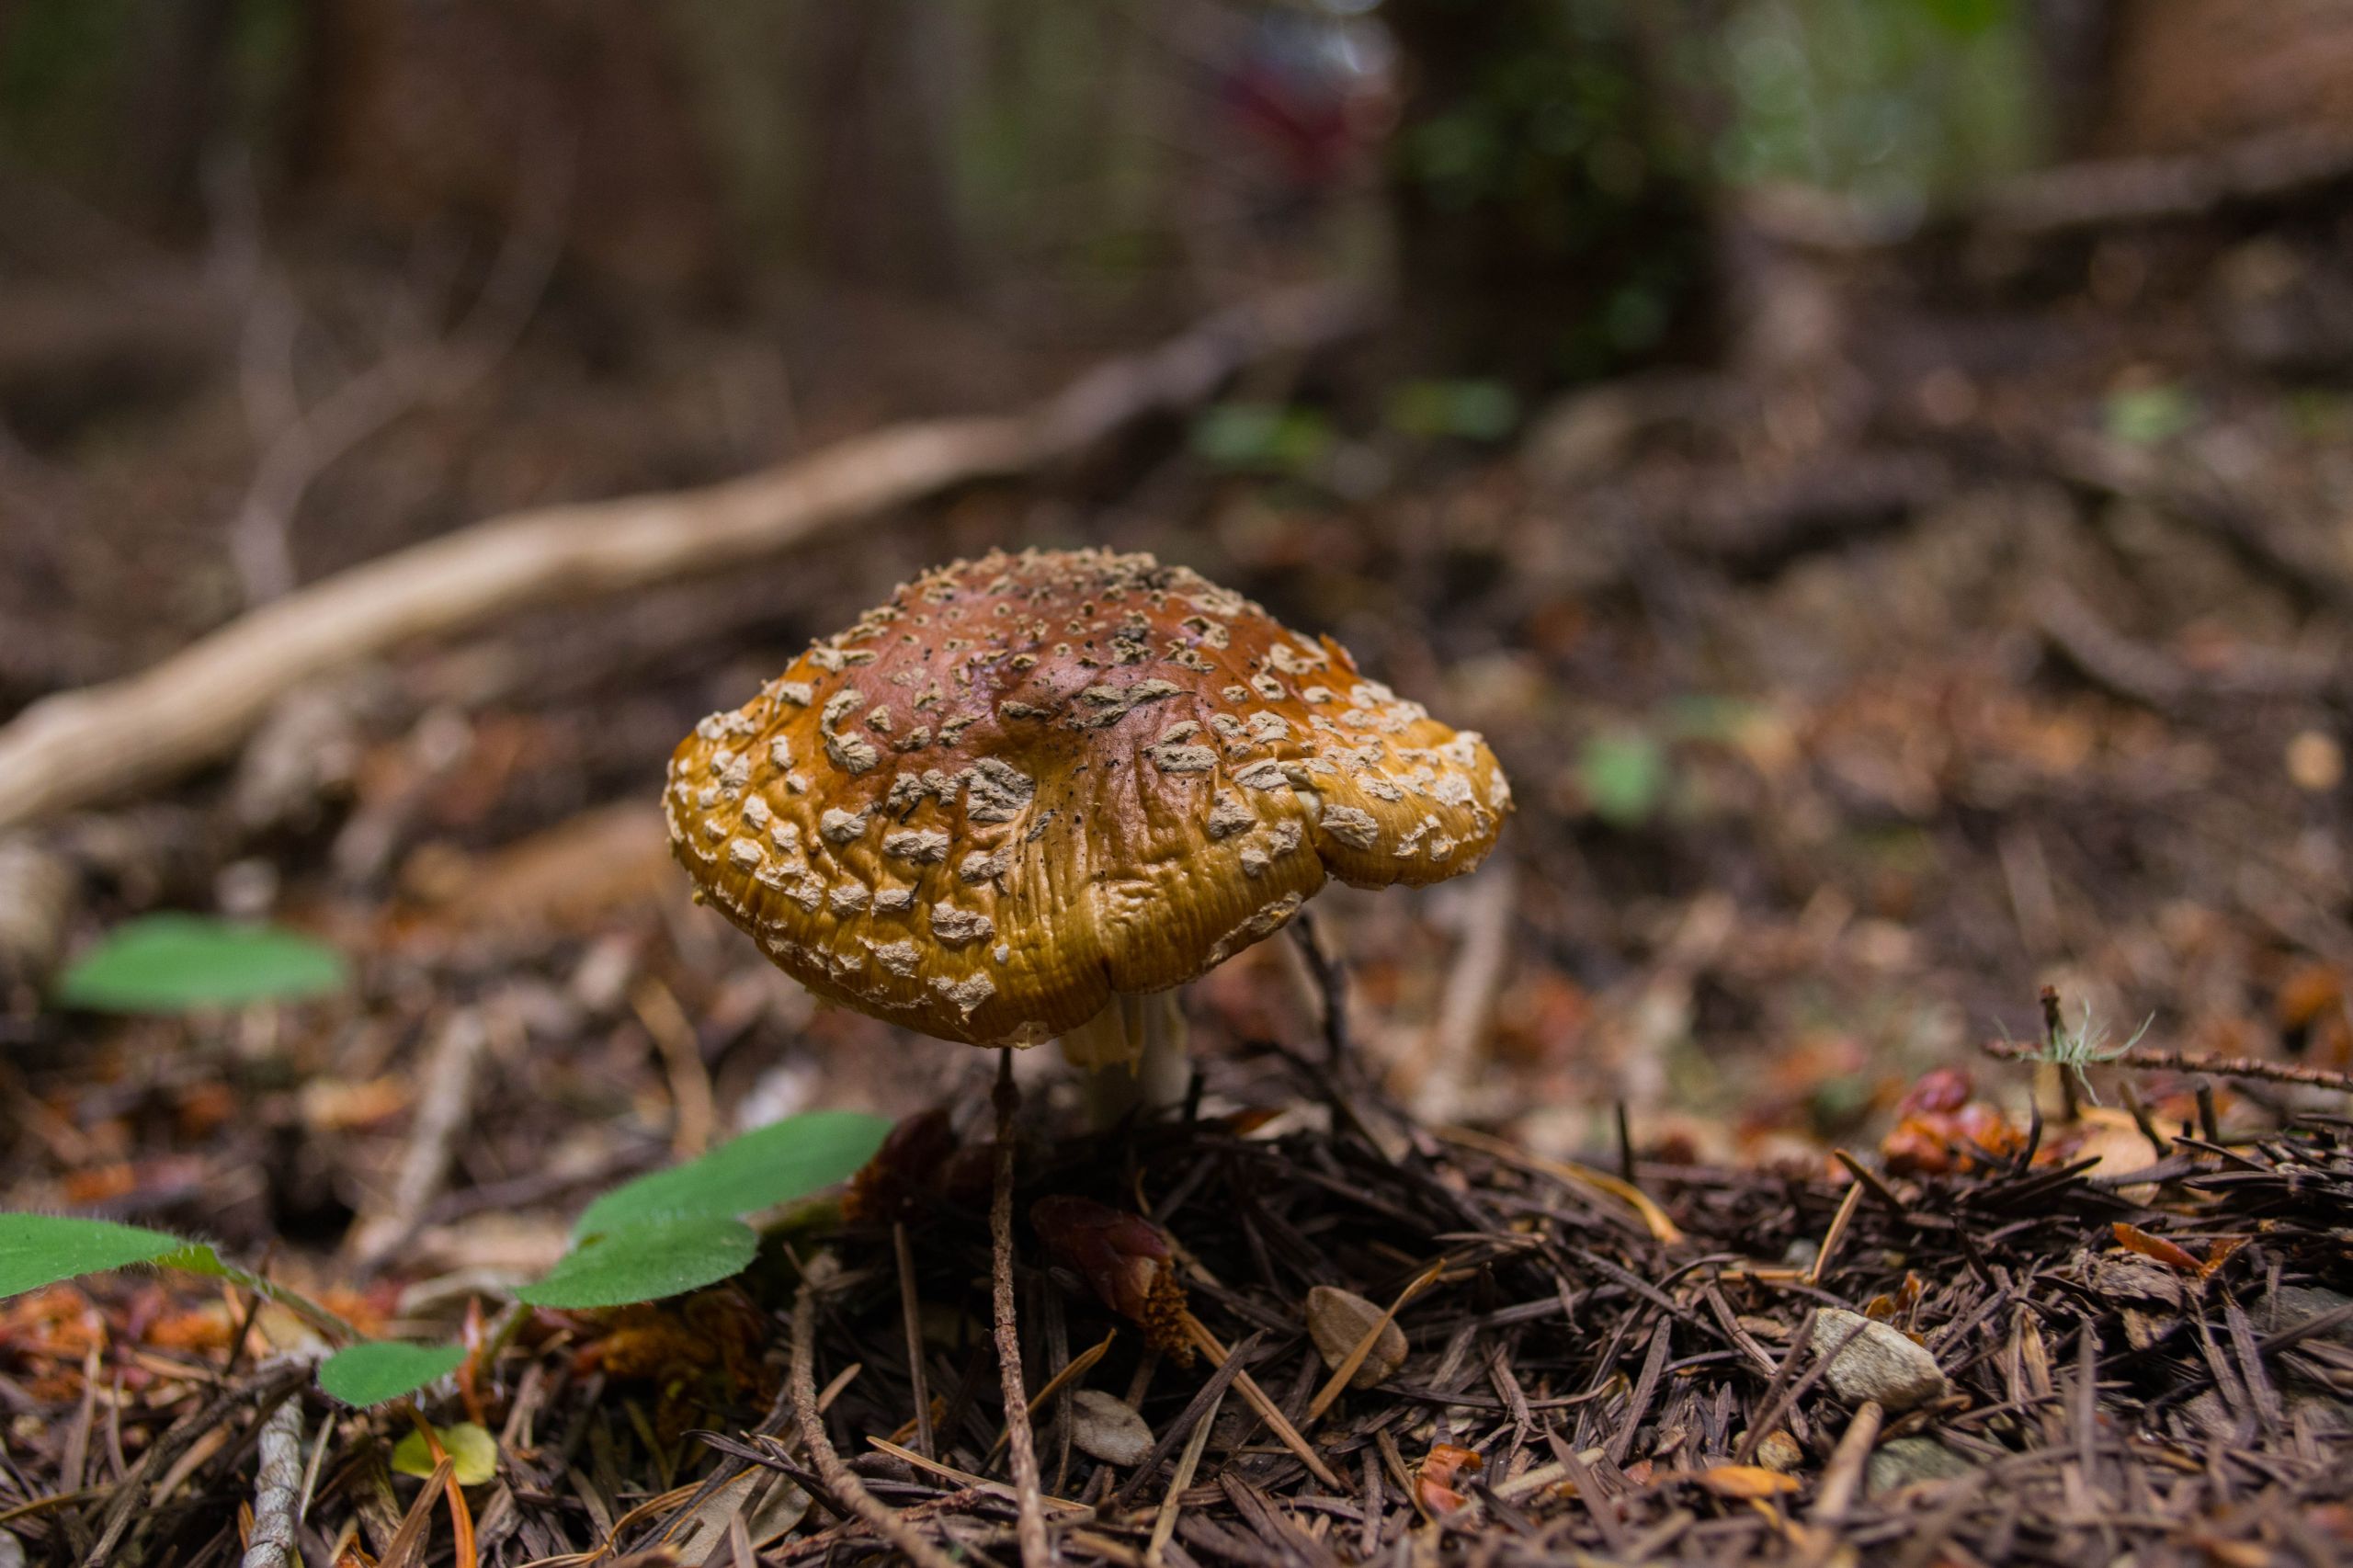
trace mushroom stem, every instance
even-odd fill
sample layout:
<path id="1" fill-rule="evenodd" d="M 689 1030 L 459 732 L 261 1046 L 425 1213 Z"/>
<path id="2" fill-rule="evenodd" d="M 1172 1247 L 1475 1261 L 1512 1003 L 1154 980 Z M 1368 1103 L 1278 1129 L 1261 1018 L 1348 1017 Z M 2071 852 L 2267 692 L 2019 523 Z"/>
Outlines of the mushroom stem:
<path id="1" fill-rule="evenodd" d="M 1091 1019 L 1060 1038 L 1063 1057 L 1078 1073 L 1090 1123 L 1106 1129 L 1132 1111 L 1147 1112 L 1182 1103 L 1190 1080 L 1186 1024 L 1176 988 L 1144 994 L 1119 994 Z"/>

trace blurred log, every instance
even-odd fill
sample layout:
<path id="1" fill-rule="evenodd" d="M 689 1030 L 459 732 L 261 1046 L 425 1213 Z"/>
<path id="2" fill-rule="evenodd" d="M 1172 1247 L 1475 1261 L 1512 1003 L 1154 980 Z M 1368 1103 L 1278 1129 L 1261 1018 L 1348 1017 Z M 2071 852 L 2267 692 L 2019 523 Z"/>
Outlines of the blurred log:
<path id="1" fill-rule="evenodd" d="M 1159 348 L 1103 365 L 1025 413 L 902 423 L 754 474 L 692 491 L 545 507 L 491 519 L 319 582 L 237 619 L 140 676 L 40 700 L 0 732 L 0 828 L 171 778 L 231 751 L 282 696 L 307 680 L 409 640 L 471 627 L 527 606 L 709 571 L 785 548 L 847 522 L 977 479 L 1023 471 L 1076 453 L 1136 417 L 1205 399 L 1237 368 L 1267 356 L 1317 347 L 1351 334 L 1367 317 L 1354 291 L 1313 286 L 1225 311 Z"/>

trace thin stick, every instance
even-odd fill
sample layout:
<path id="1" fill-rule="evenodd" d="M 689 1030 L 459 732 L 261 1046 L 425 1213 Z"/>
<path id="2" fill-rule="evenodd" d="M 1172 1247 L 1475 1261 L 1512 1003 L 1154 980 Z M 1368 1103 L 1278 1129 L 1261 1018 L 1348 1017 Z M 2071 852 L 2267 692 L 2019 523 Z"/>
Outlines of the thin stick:
<path id="1" fill-rule="evenodd" d="M 1856 1412 L 1825 1467 L 1817 1497 L 1809 1517 L 1811 1523 L 1825 1525 L 1839 1521 L 1850 1507 L 1865 1473 L 1865 1467 L 1883 1421 L 1883 1409 L 1876 1401 L 1866 1401 Z"/>
<path id="2" fill-rule="evenodd" d="M 1145 1562 L 1152 1568 L 1159 1568 L 1165 1562 L 1165 1551 L 1173 1534 L 1184 1494 L 1189 1488 L 1211 1434 L 1222 1396 L 1222 1391 L 1200 1419 L 1195 1423 L 1176 1464 L 1162 1503 L 1146 1549 Z"/>
<path id="3" fill-rule="evenodd" d="M 710 1080 L 693 1025 L 674 994 L 658 978 L 647 977 L 631 994 L 631 1008 L 652 1039 L 664 1063 L 674 1108 L 672 1157 L 683 1161 L 700 1155 L 709 1145 L 717 1119 Z"/>
<path id="4" fill-rule="evenodd" d="M 1032 1410 L 1044 1408 L 1061 1390 L 1087 1372 L 1102 1358 L 1117 1337 L 1117 1330 L 1110 1330 L 1103 1340 L 1078 1354 L 1040 1389 L 1030 1402 Z M 989 1468 L 1006 1445 L 1009 1436 L 1009 1429 L 1000 1432 L 984 1459 L 983 1468 Z"/>
<path id="5" fill-rule="evenodd" d="M 899 1278 L 912 1394 L 915 1404 L 915 1450 L 929 1458 L 935 1451 L 920 1312 L 911 1246 L 904 1222 L 892 1221 L 893 1246 Z"/>
<path id="6" fill-rule="evenodd" d="M 475 1568 L 478 1563 L 475 1529 L 471 1509 L 454 1472 L 454 1464 L 438 1434 L 414 1403 L 404 1399 L 400 1405 L 423 1438 L 430 1457 L 436 1461 L 440 1491 L 444 1494 L 450 1516 L 453 1534 L 453 1557 L 460 1568 Z M 427 1487 L 428 1496 L 434 1488 Z"/>
<path id="7" fill-rule="evenodd" d="M 368 1271 L 394 1256 L 421 1227 L 427 1206 L 442 1189 L 454 1161 L 457 1142 L 470 1122 L 490 1036 L 487 1021 L 480 1008 L 466 1006 L 450 1015 L 438 1033 L 418 1073 L 422 1086 L 410 1133 L 389 1199 L 381 1210 L 361 1215 L 347 1233 L 345 1253 L 359 1269 Z"/>
<path id="8" fill-rule="evenodd" d="M 2147 1070 L 2172 1071 L 2290 1085 L 2353 1094 L 2353 1073 L 2245 1058 L 2198 1055 L 2148 1047 L 2125 1047 L 2111 1053 L 2102 1052 L 2094 1064 Z M 1998 1060 L 2037 1062 L 2047 1059 L 2043 1047 L 2030 1041 L 1988 1040 L 1979 1049 Z"/>
<path id="9" fill-rule="evenodd" d="M 1321 945 L 1312 915 L 1302 913 L 1292 921 L 1291 930 L 1319 993 L 1323 1006 L 1322 1028 L 1326 1046 L 1325 1066 L 1336 1075 L 1351 1057 L 1345 977 Z"/>
<path id="10" fill-rule="evenodd" d="M 301 1396 L 299 1392 L 287 1395 L 263 1424 L 258 1439 L 258 1465 L 254 1505 L 255 1523 L 240 1568 L 287 1568 L 291 1555 L 303 1487 Z"/>
<path id="11" fill-rule="evenodd" d="M 1251 1406 L 1279 1439 L 1320 1481 L 1336 1492 L 1345 1492 L 1345 1484 L 1334 1474 L 1275 1403 L 1246 1371 L 1238 1371 L 1233 1381 Z M 1187 1310 L 1181 1321 L 1188 1338 L 1218 1367 L 1222 1368 L 1230 1358 L 1230 1351 L 1199 1318 Z"/>
<path id="12" fill-rule="evenodd" d="M 1010 1500 L 1015 1496 L 1013 1488 L 983 1476 L 922 1456 L 888 1439 L 868 1435 L 867 1441 L 870 1446 L 912 1466 L 954 1482 L 964 1487 Z M 1051 1494 L 1041 1494 L 1042 1505 L 1055 1510 L 1091 1516 L 1096 1510 L 1088 1506 Z"/>
<path id="13" fill-rule="evenodd" d="M 228 753 L 288 691 L 414 638 L 453 632 L 557 598 L 624 589 L 760 558 L 845 524 L 978 478 L 1022 471 L 1077 452 L 1137 417 L 1206 399 L 1234 369 L 1259 358 L 1331 344 L 1367 322 L 1362 296 L 1326 287 L 1285 292 L 1222 312 L 1155 349 L 1098 367 L 1052 397 L 1013 415 L 922 421 L 892 426 L 745 476 L 695 490 L 543 507 L 490 519 L 333 575 L 252 611 L 142 674 L 38 701 L 0 731 L 0 829 L 170 778 Z"/>
<path id="14" fill-rule="evenodd" d="M 1802 1282 L 1808 1288 L 1817 1286 L 1845 1238 L 1865 1191 L 1864 1186 L 1859 1182 L 1851 1183 L 1831 1221 L 1816 1254 L 1802 1277 Z"/>
<path id="15" fill-rule="evenodd" d="M 990 1215 L 995 1330 L 1012 1473 L 1017 1492 L 1018 1549 L 1024 1568 L 1045 1568 L 1051 1562 L 1046 1531 L 1040 1475 L 1024 1381 L 1014 1301 L 1012 1216 L 1015 1158 L 1014 1135 L 1018 1096 L 1012 1078 L 1012 1055 L 1010 1048 L 1000 1051 L 998 1075 L 993 1097 L 996 1120 L 995 1172 Z"/>
<path id="16" fill-rule="evenodd" d="M 792 1323 L 791 1357 L 789 1388 L 803 1447 L 828 1491 L 898 1551 L 924 1568 L 958 1568 L 952 1560 L 930 1540 L 909 1527 L 868 1490 L 859 1477 L 847 1467 L 832 1446 L 818 1407 L 813 1378 L 814 1281 L 804 1276 L 796 1296 Z"/>

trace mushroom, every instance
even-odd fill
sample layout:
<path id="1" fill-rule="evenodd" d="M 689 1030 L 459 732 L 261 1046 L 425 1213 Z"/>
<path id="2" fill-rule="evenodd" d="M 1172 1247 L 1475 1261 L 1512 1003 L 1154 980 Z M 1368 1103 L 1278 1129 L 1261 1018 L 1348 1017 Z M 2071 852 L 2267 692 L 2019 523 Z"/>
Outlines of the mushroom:
<path id="1" fill-rule="evenodd" d="M 929 571 L 843 632 L 817 642 L 742 708 L 707 717 L 674 753 L 664 799 L 674 851 L 709 901 L 817 995 L 938 1038 L 990 1046 L 1028 1046 L 1058 1036 L 1103 1114 L 1112 1104 L 1175 1100 L 1188 1076 L 1176 988 L 1286 925 L 1331 876 L 1358 887 L 1427 884 L 1472 869 L 1493 846 L 1511 796 L 1488 746 L 1364 676 L 1336 642 L 1293 633 L 1244 597 L 1148 555 L 1082 551 L 990 555 Z"/>

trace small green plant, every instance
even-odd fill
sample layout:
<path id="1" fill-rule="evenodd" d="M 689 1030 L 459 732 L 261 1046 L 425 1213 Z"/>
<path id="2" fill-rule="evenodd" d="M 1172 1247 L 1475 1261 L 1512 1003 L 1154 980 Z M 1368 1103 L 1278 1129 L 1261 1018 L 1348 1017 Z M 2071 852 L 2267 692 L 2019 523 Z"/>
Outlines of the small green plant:
<path id="1" fill-rule="evenodd" d="M 2126 1040 L 2111 1043 L 2107 1026 L 2096 1019 L 2088 999 L 2083 1003 L 2080 1019 L 2072 1028 L 2065 1025 L 2056 996 L 2045 995 L 2045 1040 L 2029 1059 L 2055 1066 L 2070 1077 L 2080 1093 L 2095 1106 L 2101 1103 L 2087 1076 L 2087 1068 L 2117 1060 L 2138 1045 L 2154 1020 L 2153 1012 Z"/>
<path id="2" fill-rule="evenodd" d="M 283 928 L 180 913 L 141 916 L 115 928 L 66 969 L 57 983 L 54 998 L 63 1006 L 104 1012 L 175 1014 L 202 1008 L 301 999 L 340 991 L 348 982 L 347 965 L 335 949 Z"/>
<path id="3" fill-rule="evenodd" d="M 1228 401 L 1211 406 L 1196 419 L 1189 437 L 1193 452 L 1214 468 L 1299 477 L 1312 472 L 1329 454 L 1337 439 L 1328 418 L 1312 408 Z"/>
<path id="4" fill-rule="evenodd" d="M 890 1127 L 885 1119 L 859 1113 L 821 1110 L 785 1119 L 741 1135 L 688 1164 L 634 1179 L 595 1200 L 574 1227 L 575 1245 L 543 1278 L 515 1292 L 526 1305 L 588 1311 L 664 1299 L 731 1278 L 754 1260 L 759 1238 L 745 1217 L 798 1200 L 850 1176 L 874 1154 Z M 0 1213 L 0 1299 L 80 1276 L 138 1266 L 168 1267 L 227 1280 L 287 1307 L 341 1347 L 321 1363 L 317 1375 L 321 1389 L 349 1405 L 372 1405 L 406 1395 L 456 1369 L 465 1356 L 463 1346 L 370 1341 L 347 1321 L 301 1293 L 222 1260 L 210 1244 L 164 1232 L 97 1220 L 31 1213 Z"/>
<path id="5" fill-rule="evenodd" d="M 495 1438 L 482 1426 L 468 1421 L 448 1426 L 435 1426 L 433 1434 L 452 1461 L 454 1479 L 462 1486 L 488 1483 L 496 1473 L 498 1454 Z M 390 1462 L 396 1472 L 429 1479 L 435 1472 L 437 1463 L 422 1429 L 412 1429 L 396 1443 Z"/>
<path id="6" fill-rule="evenodd" d="M 2199 403 L 2184 387 L 2172 383 L 2159 383 L 2116 392 L 2107 399 L 2103 408 L 2103 421 L 2108 437 L 2123 445 L 2144 448 L 2160 445 L 2189 430 L 2199 420 Z"/>
<path id="7" fill-rule="evenodd" d="M 1595 814 L 1618 828 L 1638 827 L 1649 820 L 1657 808 L 1670 781 L 1667 756 L 1656 739 L 1644 732 L 1630 730 L 1596 735 L 1584 742 L 1577 761 L 1577 778 Z"/>
<path id="8" fill-rule="evenodd" d="M 1399 433 L 1423 439 L 1453 438 L 1484 443 L 1503 440 L 1518 424 L 1521 411 L 1518 399 L 1506 383 L 1485 379 L 1415 381 L 1397 387 L 1388 399 L 1387 420 Z"/>

